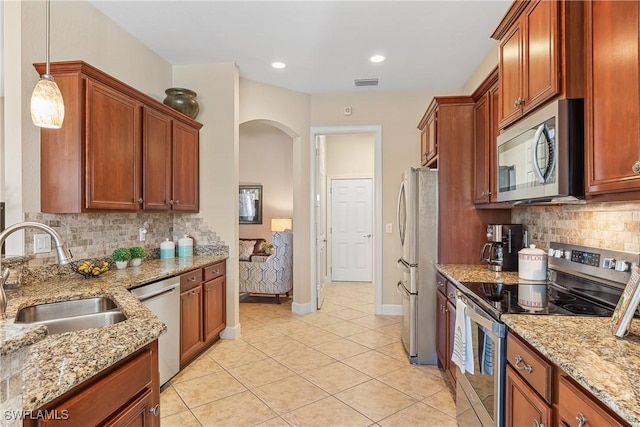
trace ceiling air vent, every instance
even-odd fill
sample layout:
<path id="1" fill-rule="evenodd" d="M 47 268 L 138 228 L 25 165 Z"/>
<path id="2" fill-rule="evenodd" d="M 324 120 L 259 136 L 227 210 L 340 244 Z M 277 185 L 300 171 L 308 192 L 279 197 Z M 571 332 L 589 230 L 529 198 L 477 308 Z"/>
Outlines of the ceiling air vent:
<path id="1" fill-rule="evenodd" d="M 354 79 L 354 82 L 355 86 L 377 86 L 379 82 L 379 78 L 366 78 L 364 79 Z"/>

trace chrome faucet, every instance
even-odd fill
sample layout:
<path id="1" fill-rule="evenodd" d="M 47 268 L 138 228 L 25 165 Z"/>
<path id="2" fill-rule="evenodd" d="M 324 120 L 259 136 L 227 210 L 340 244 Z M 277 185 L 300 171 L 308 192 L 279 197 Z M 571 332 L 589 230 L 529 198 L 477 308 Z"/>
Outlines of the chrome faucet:
<path id="1" fill-rule="evenodd" d="M 58 262 L 61 266 L 68 263 L 73 259 L 71 252 L 67 249 L 60 236 L 54 229 L 44 224 L 36 222 L 21 222 L 8 227 L 0 233 L 0 248 L 9 235 L 16 231 L 28 228 L 33 228 L 41 230 L 49 234 L 54 239 L 55 243 Z M 4 283 L 8 274 L 3 273 L 0 278 L 0 320 L 6 320 L 6 316 L 7 298 L 4 289 Z M 2 270 L 0 264 L 0 271 Z"/>

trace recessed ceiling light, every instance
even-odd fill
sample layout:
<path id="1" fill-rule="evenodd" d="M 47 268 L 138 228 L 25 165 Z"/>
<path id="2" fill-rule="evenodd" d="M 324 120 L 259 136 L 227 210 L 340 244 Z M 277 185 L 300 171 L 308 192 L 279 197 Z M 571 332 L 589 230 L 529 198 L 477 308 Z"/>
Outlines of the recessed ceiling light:
<path id="1" fill-rule="evenodd" d="M 370 57 L 370 61 L 374 63 L 379 63 L 384 61 L 385 59 L 385 57 L 381 55 L 375 55 Z"/>
<path id="2" fill-rule="evenodd" d="M 283 62 L 276 61 L 271 64 L 273 68 L 280 69 L 282 69 L 286 67 L 286 64 Z"/>

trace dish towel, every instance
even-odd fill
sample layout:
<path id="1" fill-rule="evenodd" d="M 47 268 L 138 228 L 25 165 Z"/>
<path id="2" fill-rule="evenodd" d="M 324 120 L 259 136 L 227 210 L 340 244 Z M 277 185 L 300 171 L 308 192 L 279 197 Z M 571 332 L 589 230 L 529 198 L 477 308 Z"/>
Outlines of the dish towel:
<path id="1" fill-rule="evenodd" d="M 451 359 L 460 369 L 462 373 L 468 372 L 474 375 L 474 362 L 472 336 L 472 332 L 470 319 L 467 313 L 467 305 L 458 297 L 456 305 L 456 311 L 455 328 L 453 349 Z"/>
<path id="2" fill-rule="evenodd" d="M 481 373 L 487 375 L 493 375 L 493 343 L 489 334 L 487 330 L 483 327 L 481 327 L 483 332 L 483 342 L 482 353 L 481 357 L 482 361 L 480 365 Z"/>

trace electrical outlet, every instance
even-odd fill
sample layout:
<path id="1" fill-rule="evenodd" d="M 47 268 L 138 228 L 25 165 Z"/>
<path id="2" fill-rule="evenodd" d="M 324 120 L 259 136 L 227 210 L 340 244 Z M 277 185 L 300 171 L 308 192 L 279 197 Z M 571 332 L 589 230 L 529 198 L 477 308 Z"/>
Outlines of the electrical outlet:
<path id="1" fill-rule="evenodd" d="M 48 234 L 34 234 L 34 254 L 41 253 L 46 253 L 51 252 L 51 236 Z"/>
<path id="2" fill-rule="evenodd" d="M 392 233 L 392 225 L 391 223 L 387 223 L 385 226 L 385 232 L 388 233 Z"/>

